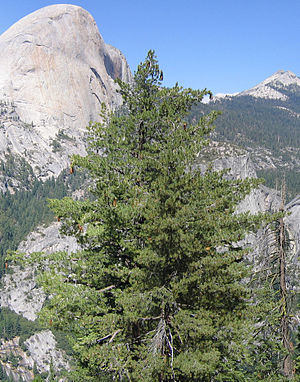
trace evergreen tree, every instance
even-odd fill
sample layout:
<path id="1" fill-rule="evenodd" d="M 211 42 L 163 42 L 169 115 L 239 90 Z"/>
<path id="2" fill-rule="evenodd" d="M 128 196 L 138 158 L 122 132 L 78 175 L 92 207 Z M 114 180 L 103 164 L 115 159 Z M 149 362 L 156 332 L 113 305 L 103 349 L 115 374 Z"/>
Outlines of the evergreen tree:
<path id="1" fill-rule="evenodd" d="M 118 81 L 124 102 L 122 109 L 113 114 L 102 109 L 103 122 L 90 125 L 90 150 L 86 157 L 74 156 L 71 164 L 88 170 L 93 180 L 93 197 L 88 200 L 74 201 L 69 198 L 51 201 L 50 206 L 63 223 L 63 233 L 76 236 L 83 249 L 75 254 L 57 253 L 50 256 L 36 254 L 31 256 L 31 261 L 48 264 L 39 280 L 52 297 L 40 316 L 52 326 L 69 331 L 80 367 L 78 380 L 97 381 L 116 378 L 125 381 L 245 381 L 247 371 L 243 367 L 243 361 L 246 356 L 247 309 L 248 291 L 243 280 L 248 272 L 242 260 L 247 250 L 235 244 L 243 239 L 248 231 L 256 229 L 261 222 L 261 217 L 235 213 L 236 205 L 258 184 L 257 180 L 228 180 L 223 172 L 216 172 L 209 168 L 204 172 L 195 166 L 196 156 L 206 143 L 205 137 L 212 131 L 216 113 L 202 116 L 198 122 L 188 122 L 186 117 L 193 104 L 201 101 L 207 90 L 196 91 L 179 87 L 165 88 L 161 87 L 162 73 L 151 50 L 144 63 L 139 65 L 132 85 Z"/>

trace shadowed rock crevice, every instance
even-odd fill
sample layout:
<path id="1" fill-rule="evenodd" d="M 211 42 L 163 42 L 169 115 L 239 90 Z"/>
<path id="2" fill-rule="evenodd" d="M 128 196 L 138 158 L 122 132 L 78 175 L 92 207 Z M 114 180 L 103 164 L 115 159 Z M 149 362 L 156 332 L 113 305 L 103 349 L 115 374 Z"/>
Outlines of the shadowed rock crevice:
<path id="1" fill-rule="evenodd" d="M 91 68 L 91 70 L 94 74 L 96 78 L 101 84 L 106 91 L 106 86 L 101 77 L 97 71 L 96 69 L 91 67 L 90 70 Z M 91 83 L 91 78 L 90 81 Z"/>
<path id="2" fill-rule="evenodd" d="M 111 78 L 115 79 L 119 76 L 116 76 L 115 69 L 114 65 L 111 59 L 108 55 L 104 55 L 104 63 L 106 70 L 108 74 Z"/>

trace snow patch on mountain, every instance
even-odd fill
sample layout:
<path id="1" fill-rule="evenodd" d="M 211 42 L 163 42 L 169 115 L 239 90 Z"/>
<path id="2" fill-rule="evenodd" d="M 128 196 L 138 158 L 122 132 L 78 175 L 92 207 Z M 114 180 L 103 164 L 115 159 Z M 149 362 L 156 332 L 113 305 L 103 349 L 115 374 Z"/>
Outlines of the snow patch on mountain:
<path id="1" fill-rule="evenodd" d="M 234 93 L 218 93 L 213 96 L 212 101 L 212 102 L 220 100 L 229 99 L 230 99 L 235 96 L 239 94 L 238 92 Z"/>

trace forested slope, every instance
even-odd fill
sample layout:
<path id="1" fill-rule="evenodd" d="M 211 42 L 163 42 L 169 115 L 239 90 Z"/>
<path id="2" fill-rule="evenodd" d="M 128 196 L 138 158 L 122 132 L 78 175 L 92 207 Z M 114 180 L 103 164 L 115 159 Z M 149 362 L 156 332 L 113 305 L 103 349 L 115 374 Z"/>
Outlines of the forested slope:
<path id="1" fill-rule="evenodd" d="M 251 154 L 251 158 L 255 164 L 259 175 L 266 179 L 266 185 L 274 188 L 285 178 L 287 186 L 288 199 L 295 197 L 300 191 L 300 98 L 298 94 L 292 93 L 287 101 L 264 99 L 245 95 L 245 96 L 226 97 L 207 104 L 199 104 L 194 107 L 189 118 L 192 120 L 212 110 L 216 110 L 220 112 L 220 116 L 215 123 L 216 128 L 212 138 L 218 141 L 224 141 L 232 143 L 244 148 Z"/>

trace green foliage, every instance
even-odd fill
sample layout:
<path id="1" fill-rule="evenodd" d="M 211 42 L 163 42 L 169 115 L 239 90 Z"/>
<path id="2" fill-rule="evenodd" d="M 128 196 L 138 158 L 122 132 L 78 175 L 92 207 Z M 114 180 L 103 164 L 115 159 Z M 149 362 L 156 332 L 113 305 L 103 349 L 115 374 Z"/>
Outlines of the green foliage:
<path id="1" fill-rule="evenodd" d="M 255 149 L 259 147 L 268 150 L 274 158 L 280 161 L 276 169 L 261 171 L 260 173 L 266 180 L 268 185 L 274 187 L 277 179 L 282 179 L 282 173 L 286 174 L 288 195 L 287 196 L 289 200 L 300 192 L 299 183 L 299 158 L 300 136 L 299 132 L 300 126 L 300 119 L 296 116 L 300 114 L 299 103 L 299 95 L 288 93 L 289 89 L 285 89 L 288 95 L 288 101 L 259 99 L 249 96 L 234 97 L 230 99 L 224 99 L 212 104 L 198 104 L 194 106 L 189 116 L 189 120 L 197 119 L 200 116 L 213 110 L 217 110 L 222 113 L 216 122 L 216 129 L 214 135 L 215 139 L 221 141 L 227 141 L 248 149 L 250 148 Z"/>
<path id="2" fill-rule="evenodd" d="M 64 171 L 57 179 L 51 178 L 44 182 L 35 180 L 30 190 L 20 190 L 12 194 L 8 192 L 4 194 L 0 195 L 0 278 L 4 271 L 5 256 L 8 250 L 15 250 L 22 240 L 39 225 L 48 224 L 54 219 L 54 215 L 47 205 L 47 198 L 56 198 L 60 199 L 77 189 L 84 179 L 84 174 L 78 173 L 70 176 Z"/>
<path id="3" fill-rule="evenodd" d="M 33 322 L 13 312 L 6 308 L 1 308 L 0 313 L 0 338 L 5 339 L 3 340 L 8 340 L 12 339 L 17 336 L 20 336 L 20 345 L 36 332 L 43 329 L 37 322 Z"/>
<path id="4" fill-rule="evenodd" d="M 247 374 L 251 375 L 251 381 L 257 381 L 261 380 L 266 381 L 275 382 L 288 381 L 282 374 L 282 363 L 285 353 L 282 342 L 280 327 L 280 320 L 281 316 L 280 309 L 280 303 L 278 295 L 278 291 L 275 291 L 271 281 L 267 279 L 266 280 L 252 281 L 253 295 L 255 295 L 249 308 L 249 318 L 253 317 L 253 320 L 256 324 L 251 333 L 251 338 L 248 344 L 249 356 L 245 365 L 247 369 Z M 276 277 L 273 273 L 273 279 Z"/>
<path id="5" fill-rule="evenodd" d="M 62 150 L 62 148 L 61 144 L 57 139 L 53 139 L 50 144 L 51 147 L 52 145 L 52 150 L 55 154 L 56 153 Z"/>
<path id="6" fill-rule="evenodd" d="M 295 253 L 289 238 L 289 234 L 283 219 L 284 214 L 281 211 L 274 222 L 266 227 L 263 233 L 264 242 L 260 244 L 261 248 L 259 267 L 251 276 L 251 284 L 253 291 L 253 302 L 251 305 L 252 314 L 257 318 L 257 324 L 253 333 L 253 344 L 250 351 L 254 353 L 250 359 L 255 360 L 256 364 L 249 364 L 248 366 L 257 380 L 261 379 L 271 381 L 298 380 L 292 377 L 294 368 L 292 359 L 294 355 L 294 336 L 292 332 L 293 322 L 297 310 L 296 301 L 297 294 L 295 292 L 294 287 L 297 283 L 297 278 L 299 270 L 295 260 Z"/>
<path id="7" fill-rule="evenodd" d="M 24 158 L 16 155 L 6 154 L 5 159 L 0 161 L 0 172 L 7 180 L 5 184 L 6 187 L 12 187 L 13 185 L 11 178 L 18 182 L 20 188 L 29 190 L 32 187 L 35 177 L 32 169 L 30 165 L 26 162 Z"/>
<path id="8" fill-rule="evenodd" d="M 300 124 L 299 118 L 295 117 L 292 112 L 299 113 L 299 104 L 288 102 L 284 103 L 285 108 L 283 108 L 282 101 L 259 99 L 249 96 L 243 96 L 230 99 L 225 99 L 212 104 L 196 104 L 189 118 L 197 117 L 200 114 L 216 109 L 222 112 L 221 116 L 216 123 L 216 132 L 218 136 L 226 140 L 232 141 L 240 145 L 247 143 L 254 147 L 257 146 L 263 146 L 272 150 L 277 150 L 286 146 L 298 148 L 300 144 L 299 130 Z M 287 114 L 286 107 L 293 111 Z"/>
<path id="9" fill-rule="evenodd" d="M 33 380 L 33 382 L 43 382 L 44 380 L 41 376 L 37 375 Z"/>
<path id="10" fill-rule="evenodd" d="M 46 266 L 38 280 L 52 297 L 41 313 L 41 320 L 69 333 L 79 365 L 78 374 L 72 380 L 96 381 L 117 379 L 124 381 L 251 381 L 252 371 L 247 370 L 251 328 L 249 320 L 249 290 L 242 281 L 249 272 L 242 260 L 248 250 L 236 244 L 261 224 L 262 215 L 252 216 L 248 213 L 235 213 L 236 205 L 260 182 L 254 179 L 238 180 L 227 180 L 224 175 L 209 168 L 203 173 L 194 165 L 197 155 L 205 145 L 216 116 L 215 112 L 202 116 L 199 120 L 187 123 L 187 115 L 194 104 L 199 102 L 208 91 L 195 91 L 177 86 L 169 89 L 161 86 L 162 73 L 151 50 L 144 63 L 139 65 L 132 85 L 118 81 L 124 101 L 122 111 L 112 115 L 102 108 L 103 123 L 89 126 L 90 143 L 87 157 L 73 156 L 73 164 L 88 170 L 93 181 L 92 199 L 77 201 L 67 198 L 51 201 L 50 205 L 55 214 L 62 219 L 64 234 L 75 236 L 83 249 L 75 254 L 57 253 L 52 255 L 34 254 L 26 260 Z"/>
<path id="11" fill-rule="evenodd" d="M 65 352 L 68 356 L 72 356 L 73 355 L 73 351 L 69 341 L 68 339 L 68 335 L 67 337 L 66 332 L 67 331 L 51 329 L 55 337 L 55 339 L 57 343 L 57 347 Z"/>
<path id="12" fill-rule="evenodd" d="M 283 178 L 285 181 L 287 191 L 286 200 L 290 201 L 297 196 L 300 192 L 300 175 L 299 171 L 293 170 L 268 169 L 264 170 L 258 170 L 257 175 L 265 179 L 265 185 L 278 190 Z"/>
<path id="13" fill-rule="evenodd" d="M 297 344 L 295 350 L 295 361 L 296 375 L 299 381 L 300 381 L 300 329 L 298 326 L 297 335 Z"/>

